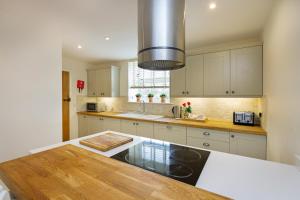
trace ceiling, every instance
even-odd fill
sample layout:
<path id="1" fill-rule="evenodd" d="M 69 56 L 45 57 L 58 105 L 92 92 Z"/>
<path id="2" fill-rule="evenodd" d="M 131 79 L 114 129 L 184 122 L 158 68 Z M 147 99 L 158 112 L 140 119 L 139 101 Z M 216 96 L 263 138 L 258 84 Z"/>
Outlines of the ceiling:
<path id="1" fill-rule="evenodd" d="M 63 28 L 63 55 L 92 63 L 129 59 L 136 58 L 137 52 L 137 0 L 62 0 L 60 7 L 63 12 L 62 20 Z M 233 41 L 257 37 L 261 34 L 263 27 L 272 7 L 273 0 L 215 0 L 217 7 L 213 10 L 209 9 L 210 0 L 186 0 L 186 43 L 187 49 L 196 49 L 204 46 Z M 108 41 L 104 40 L 108 35 L 111 39 Z M 78 44 L 82 46 L 82 50 L 77 48 Z"/>

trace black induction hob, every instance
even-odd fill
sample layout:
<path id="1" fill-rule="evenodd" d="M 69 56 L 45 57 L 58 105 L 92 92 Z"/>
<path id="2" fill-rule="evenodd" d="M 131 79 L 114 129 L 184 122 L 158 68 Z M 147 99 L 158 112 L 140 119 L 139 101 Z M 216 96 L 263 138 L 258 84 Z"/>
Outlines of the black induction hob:
<path id="1" fill-rule="evenodd" d="M 166 176 L 191 185 L 195 186 L 200 175 L 209 156 L 210 152 L 208 151 L 201 150 L 177 145 L 166 142 L 155 140 L 151 140 L 149 139 L 135 145 L 111 157 L 111 158 L 128 163 L 135 166 Z"/>

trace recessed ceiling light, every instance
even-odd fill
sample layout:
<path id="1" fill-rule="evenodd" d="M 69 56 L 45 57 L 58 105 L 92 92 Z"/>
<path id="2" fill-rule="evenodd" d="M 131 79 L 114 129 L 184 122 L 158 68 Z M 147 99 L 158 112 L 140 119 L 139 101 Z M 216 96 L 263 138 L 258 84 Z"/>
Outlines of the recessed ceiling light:
<path id="1" fill-rule="evenodd" d="M 82 46 L 80 45 L 77 46 L 78 49 L 82 49 Z"/>
<path id="2" fill-rule="evenodd" d="M 107 41 L 110 40 L 110 37 L 105 37 L 106 42 Z"/>
<path id="3" fill-rule="evenodd" d="M 212 10 L 216 8 L 216 3 L 213 2 L 209 4 L 209 8 Z"/>

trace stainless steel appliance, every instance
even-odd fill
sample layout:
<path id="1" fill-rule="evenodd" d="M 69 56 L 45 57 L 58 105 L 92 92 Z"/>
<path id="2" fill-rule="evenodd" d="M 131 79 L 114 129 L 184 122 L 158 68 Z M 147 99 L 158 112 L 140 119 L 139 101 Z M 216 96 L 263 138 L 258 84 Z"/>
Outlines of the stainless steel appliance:
<path id="1" fill-rule="evenodd" d="M 172 110 L 173 116 L 175 119 L 181 118 L 181 107 L 179 106 L 173 106 Z"/>
<path id="2" fill-rule="evenodd" d="M 139 46 L 138 57 L 138 65 L 140 68 L 154 70 L 173 70 L 181 68 L 185 66 L 185 0 L 138 0 L 138 42 Z"/>
<path id="3" fill-rule="evenodd" d="M 106 105 L 103 103 L 95 103 L 89 102 L 87 103 L 86 104 L 86 110 L 89 112 L 102 112 L 106 111 Z"/>
<path id="4" fill-rule="evenodd" d="M 234 112 L 233 115 L 233 122 L 234 124 L 243 125 L 254 126 L 255 124 L 255 113 L 253 112 Z"/>
<path id="5" fill-rule="evenodd" d="M 209 156 L 210 152 L 202 150 L 177 145 L 166 142 L 155 140 L 148 139 L 131 147 L 130 148 L 115 155 L 111 157 L 111 158 L 151 171 L 176 180 L 192 185 L 196 185 L 198 179 L 202 171 Z"/>

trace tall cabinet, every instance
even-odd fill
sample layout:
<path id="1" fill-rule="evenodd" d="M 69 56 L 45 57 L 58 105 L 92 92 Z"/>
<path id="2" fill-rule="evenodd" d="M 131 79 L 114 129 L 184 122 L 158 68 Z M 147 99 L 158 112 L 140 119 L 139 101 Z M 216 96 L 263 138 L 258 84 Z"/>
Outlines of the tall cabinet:
<path id="1" fill-rule="evenodd" d="M 116 97 L 120 95 L 120 70 L 118 67 L 112 66 L 111 67 L 99 69 L 92 70 L 88 70 L 87 75 L 88 73 L 88 96 L 93 97 Z"/>

